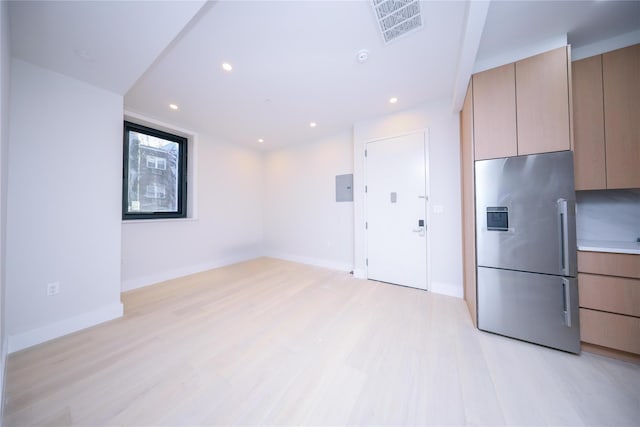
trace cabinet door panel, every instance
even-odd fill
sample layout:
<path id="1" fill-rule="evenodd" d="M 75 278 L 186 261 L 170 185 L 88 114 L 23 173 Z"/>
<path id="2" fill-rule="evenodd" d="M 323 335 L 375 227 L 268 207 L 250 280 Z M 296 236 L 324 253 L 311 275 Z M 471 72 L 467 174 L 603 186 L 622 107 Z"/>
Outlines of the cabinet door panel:
<path id="1" fill-rule="evenodd" d="M 473 132 L 472 82 L 470 83 L 465 99 L 461 116 L 461 149 L 462 213 L 463 247 L 463 262 L 464 296 L 474 324 L 476 326 L 476 268 L 475 245 L 475 224 L 474 181 Z"/>
<path id="2" fill-rule="evenodd" d="M 578 251 L 577 255 L 578 271 L 584 273 L 588 273 L 640 279 L 640 255 L 630 254 L 605 253 L 599 252 Z"/>
<path id="3" fill-rule="evenodd" d="M 516 62 L 516 94 L 518 150 L 518 155 L 522 155 L 567 150 L 571 150 L 570 133 L 569 94 L 567 48 L 563 47 Z"/>
<path id="4" fill-rule="evenodd" d="M 581 307 L 622 314 L 633 316 L 640 317 L 640 280 L 634 279 L 578 273 L 579 297 L 579 301 Z"/>
<path id="5" fill-rule="evenodd" d="M 574 129 L 574 160 L 575 186 L 576 190 L 606 189 L 605 148 L 604 116 L 603 105 L 602 74 L 602 55 L 592 57 L 577 61 L 572 64 L 573 71 L 572 76 L 573 91 Z"/>
<path id="6" fill-rule="evenodd" d="M 475 153 L 475 160 L 480 160 L 513 156 L 517 155 L 516 115 L 515 68 L 512 63 L 473 75 L 473 101 L 474 121 L 473 125 Z"/>
<path id="7" fill-rule="evenodd" d="M 607 188 L 640 188 L 640 44 L 603 54 L 604 107 L 607 174 Z"/>
<path id="8" fill-rule="evenodd" d="M 615 349 L 638 354 L 640 350 L 640 318 L 580 308 L 580 329 L 581 341 Z"/>

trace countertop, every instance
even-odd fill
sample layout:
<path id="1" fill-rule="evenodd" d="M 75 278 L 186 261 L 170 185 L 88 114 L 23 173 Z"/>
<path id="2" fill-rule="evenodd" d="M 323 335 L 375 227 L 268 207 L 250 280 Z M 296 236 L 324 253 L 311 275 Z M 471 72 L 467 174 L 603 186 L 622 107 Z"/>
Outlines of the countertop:
<path id="1" fill-rule="evenodd" d="M 604 252 L 629 254 L 640 254 L 640 243 L 636 242 L 606 241 L 594 240 L 577 240 L 577 249 L 581 251 Z"/>

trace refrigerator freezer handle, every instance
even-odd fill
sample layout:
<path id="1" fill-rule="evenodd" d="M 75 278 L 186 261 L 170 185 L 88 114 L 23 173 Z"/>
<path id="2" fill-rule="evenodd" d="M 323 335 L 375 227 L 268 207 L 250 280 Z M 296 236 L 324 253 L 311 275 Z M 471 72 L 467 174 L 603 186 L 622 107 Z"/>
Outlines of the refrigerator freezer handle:
<path id="1" fill-rule="evenodd" d="M 571 304 L 570 297 L 571 299 L 570 284 L 570 280 L 562 278 L 563 298 L 563 303 L 564 317 L 565 325 L 570 328 L 571 326 Z"/>
<path id="2" fill-rule="evenodd" d="M 563 275 L 568 276 L 570 275 L 569 256 L 569 241 L 568 218 L 568 205 L 566 199 L 557 199 L 557 205 L 560 223 L 560 234 L 561 256 L 561 270 Z"/>

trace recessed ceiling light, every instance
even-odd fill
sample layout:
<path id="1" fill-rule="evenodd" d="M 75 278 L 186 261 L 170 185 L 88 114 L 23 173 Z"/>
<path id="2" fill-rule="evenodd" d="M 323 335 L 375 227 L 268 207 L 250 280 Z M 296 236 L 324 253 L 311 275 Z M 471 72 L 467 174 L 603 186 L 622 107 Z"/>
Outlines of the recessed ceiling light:
<path id="1" fill-rule="evenodd" d="M 173 110 L 178 110 L 178 106 L 175 104 L 169 104 L 169 108 Z"/>
<path id="2" fill-rule="evenodd" d="M 390 103 L 393 104 L 397 103 L 398 102 L 398 98 L 396 97 L 391 97 L 389 100 Z"/>
<path id="3" fill-rule="evenodd" d="M 222 64 L 222 68 L 226 71 L 230 71 L 234 68 L 231 65 L 231 64 L 225 62 L 225 63 Z"/>
<path id="4" fill-rule="evenodd" d="M 264 141 L 264 139 L 260 138 L 258 140 L 259 143 L 263 143 Z"/>
<path id="5" fill-rule="evenodd" d="M 309 124 L 310 128 L 311 126 L 312 128 L 317 126 L 317 123 L 313 122 L 310 122 Z"/>

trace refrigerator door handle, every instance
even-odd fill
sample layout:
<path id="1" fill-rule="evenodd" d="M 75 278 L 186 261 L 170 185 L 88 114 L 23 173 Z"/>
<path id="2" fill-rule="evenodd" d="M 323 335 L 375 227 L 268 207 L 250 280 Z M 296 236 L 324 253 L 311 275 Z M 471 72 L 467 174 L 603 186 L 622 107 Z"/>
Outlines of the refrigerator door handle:
<path id="1" fill-rule="evenodd" d="M 563 275 L 568 276 L 570 275 L 569 260 L 569 241 L 568 218 L 568 204 L 566 199 L 557 199 L 557 206 L 560 223 L 560 229 L 561 269 Z"/>
<path id="2" fill-rule="evenodd" d="M 564 322 L 567 327 L 571 328 L 571 312 L 570 289 L 570 283 L 568 279 L 563 278 L 562 281 L 563 294 L 563 298 Z"/>

